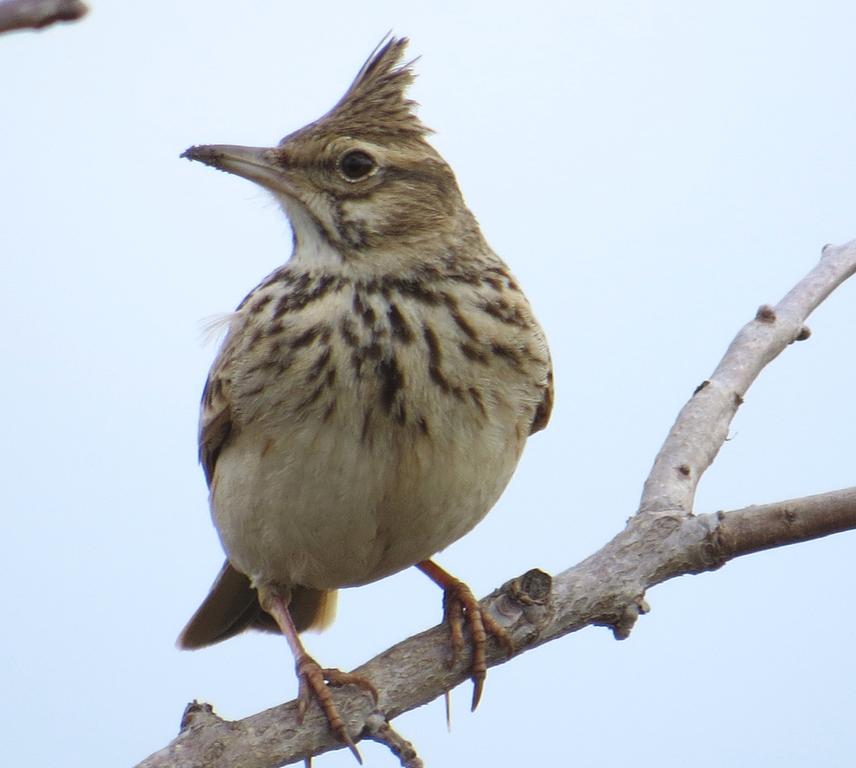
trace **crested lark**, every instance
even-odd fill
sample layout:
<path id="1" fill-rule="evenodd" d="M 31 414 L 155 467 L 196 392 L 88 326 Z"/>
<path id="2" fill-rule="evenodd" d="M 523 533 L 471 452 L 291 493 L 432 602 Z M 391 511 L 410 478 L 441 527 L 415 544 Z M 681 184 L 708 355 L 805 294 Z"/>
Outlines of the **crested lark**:
<path id="1" fill-rule="evenodd" d="M 477 525 L 495 503 L 511 477 L 528 436 L 546 426 L 552 405 L 551 365 L 546 339 L 516 281 L 484 240 L 475 219 L 465 205 L 451 169 L 426 140 L 427 133 L 404 94 L 413 77 L 410 65 L 400 63 L 408 40 L 391 38 L 373 53 L 339 103 L 329 113 L 268 149 L 221 145 L 191 147 L 183 155 L 256 182 L 274 194 L 292 223 L 293 251 L 290 261 L 262 281 L 239 305 L 203 390 L 199 453 L 210 489 L 210 506 L 228 558 L 210 592 L 179 638 L 181 648 L 199 648 L 251 628 L 283 632 L 295 656 L 301 717 L 311 696 L 318 699 L 336 735 L 356 752 L 326 684 L 357 684 L 377 695 L 366 678 L 320 667 L 303 649 L 298 633 L 330 622 L 337 589 L 365 584 L 415 565 L 444 589 L 453 656 L 463 647 L 462 623 L 468 622 L 473 648 L 474 708 L 484 683 L 486 630 L 509 645 L 503 630 L 482 613 L 468 588 L 428 559 Z"/>

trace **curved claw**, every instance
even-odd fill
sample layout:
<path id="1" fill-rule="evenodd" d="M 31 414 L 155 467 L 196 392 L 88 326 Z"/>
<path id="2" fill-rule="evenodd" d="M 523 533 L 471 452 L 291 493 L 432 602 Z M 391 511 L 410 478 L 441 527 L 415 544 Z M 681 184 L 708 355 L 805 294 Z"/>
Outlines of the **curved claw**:
<path id="1" fill-rule="evenodd" d="M 368 692 L 376 704 L 378 700 L 377 690 L 366 677 L 332 668 L 323 668 L 311 657 L 303 653 L 295 664 L 299 683 L 299 689 L 297 703 L 297 712 L 298 722 L 302 723 L 310 698 L 314 697 L 319 704 L 328 722 L 329 727 L 339 741 L 347 746 L 359 764 L 362 764 L 362 758 L 356 746 L 347 731 L 330 692 L 330 686 L 355 685 Z"/>
<path id="2" fill-rule="evenodd" d="M 371 695 L 376 706 L 379 701 L 379 695 L 377 690 L 370 680 L 365 676 L 348 672 L 344 672 L 336 668 L 323 668 L 321 671 L 324 678 L 329 685 L 336 687 L 341 687 L 347 685 L 352 685 L 357 686 Z"/>
<path id="3" fill-rule="evenodd" d="M 423 561 L 416 566 L 444 590 L 444 620 L 448 623 L 450 630 L 450 653 L 449 666 L 454 666 L 464 645 L 463 626 L 465 622 L 469 624 L 472 650 L 471 676 L 474 686 L 471 709 L 475 710 L 480 700 L 483 690 L 487 667 L 486 660 L 486 646 L 488 633 L 494 636 L 503 646 L 509 655 L 514 653 L 513 641 L 507 631 L 489 615 L 482 611 L 478 601 L 468 586 L 431 561 Z"/>

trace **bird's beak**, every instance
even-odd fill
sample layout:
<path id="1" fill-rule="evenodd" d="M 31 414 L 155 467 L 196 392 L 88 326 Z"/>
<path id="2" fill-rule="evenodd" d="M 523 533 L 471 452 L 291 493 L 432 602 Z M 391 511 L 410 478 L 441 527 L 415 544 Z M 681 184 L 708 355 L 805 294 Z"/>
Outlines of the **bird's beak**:
<path id="1" fill-rule="evenodd" d="M 182 153 L 180 157 L 201 162 L 220 170 L 234 174 L 255 182 L 272 191 L 288 194 L 291 190 L 285 171 L 275 158 L 274 150 L 267 148 L 248 147 L 233 145 L 202 145 L 190 147 Z"/>

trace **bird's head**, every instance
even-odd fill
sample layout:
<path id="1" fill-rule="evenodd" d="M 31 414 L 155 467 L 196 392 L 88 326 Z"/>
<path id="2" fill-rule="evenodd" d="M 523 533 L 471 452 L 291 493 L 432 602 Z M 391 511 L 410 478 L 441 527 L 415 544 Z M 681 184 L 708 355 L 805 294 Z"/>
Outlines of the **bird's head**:
<path id="1" fill-rule="evenodd" d="M 428 130 L 414 113 L 414 104 L 405 94 L 414 77 L 411 63 L 400 63 L 408 40 L 391 38 L 380 46 L 366 62 L 341 100 L 325 116 L 285 137 L 276 147 L 266 148 L 220 145 L 191 146 L 182 156 L 252 180 L 272 192 L 279 199 L 291 221 L 295 239 L 295 255 L 310 258 L 385 262 L 391 253 L 399 260 L 434 243 L 441 248 L 475 226 L 471 216 L 465 207 L 451 168 L 426 141 Z"/>

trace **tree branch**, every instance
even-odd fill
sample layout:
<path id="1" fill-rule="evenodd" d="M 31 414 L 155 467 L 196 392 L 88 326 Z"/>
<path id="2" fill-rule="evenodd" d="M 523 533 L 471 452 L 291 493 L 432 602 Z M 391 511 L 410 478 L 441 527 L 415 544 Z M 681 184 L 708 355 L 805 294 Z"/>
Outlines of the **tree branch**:
<path id="1" fill-rule="evenodd" d="M 841 247 L 825 245 L 820 262 L 774 307 L 760 306 L 754 319 L 741 329 L 710 378 L 702 383 L 680 413 L 656 459 L 643 490 L 640 512 L 654 512 L 662 510 L 691 512 L 697 483 L 715 458 L 727 436 L 729 426 L 747 391 L 763 368 L 779 355 L 792 342 L 807 339 L 810 333 L 804 324 L 808 316 L 833 290 L 856 272 L 856 240 Z"/>
<path id="2" fill-rule="evenodd" d="M 639 511 L 618 535 L 592 556 L 552 578 L 537 569 L 510 581 L 482 601 L 482 607 L 512 635 L 516 655 L 589 625 L 609 626 L 619 640 L 628 636 L 638 616 L 646 612 L 645 593 L 650 587 L 677 576 L 715 570 L 734 557 L 856 528 L 856 488 L 732 511 L 693 516 L 691 509 L 698 480 L 715 458 L 743 396 L 760 371 L 791 342 L 809 337 L 804 320 L 833 290 L 856 271 L 856 240 L 842 247 L 825 247 L 820 263 L 774 308 L 764 306 L 738 334 L 709 380 L 703 383 L 680 413 L 656 459 L 645 485 Z M 182 721 L 181 732 L 173 742 L 139 764 L 138 768 L 230 768 L 238 763 L 245 768 L 270 768 L 340 747 L 317 708 L 312 708 L 302 726 L 297 726 L 295 701 L 232 723 L 216 716 L 208 705 L 190 704 Z M 407 759 L 418 760 L 409 744 L 385 727 L 390 719 L 432 700 L 470 677 L 466 654 L 454 667 L 446 667 L 447 629 L 439 625 L 394 646 L 354 671 L 371 679 L 381 695 L 378 708 L 367 695 L 350 688 L 335 692 L 337 706 L 353 739 L 372 738 L 391 744 L 405 766 Z M 487 661 L 490 667 L 508 660 L 499 644 L 490 643 Z"/>
<path id="3" fill-rule="evenodd" d="M 59 22 L 75 21 L 83 17 L 88 11 L 87 6 L 80 0 L 6 0 L 0 3 L 0 33 L 23 29 L 40 29 Z"/>

